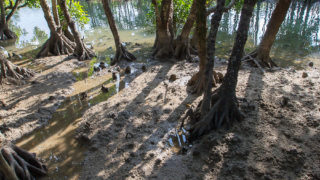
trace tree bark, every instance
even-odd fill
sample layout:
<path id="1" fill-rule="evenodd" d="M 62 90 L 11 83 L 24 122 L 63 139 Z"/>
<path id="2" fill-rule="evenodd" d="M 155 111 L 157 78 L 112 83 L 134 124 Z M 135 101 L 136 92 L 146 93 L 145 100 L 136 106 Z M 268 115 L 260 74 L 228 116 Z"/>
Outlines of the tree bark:
<path id="1" fill-rule="evenodd" d="M 60 27 L 60 21 L 57 8 L 57 0 L 52 0 L 52 10 L 55 23 L 57 27 Z"/>
<path id="2" fill-rule="evenodd" d="M 174 57 L 179 60 L 187 59 L 188 61 L 191 57 L 191 53 L 195 51 L 192 48 L 190 52 L 191 45 L 190 47 L 190 41 L 189 37 L 190 33 L 195 21 L 196 17 L 196 12 L 197 8 L 196 4 L 197 0 L 193 0 L 192 6 L 191 7 L 190 12 L 186 21 L 186 22 L 183 27 L 181 33 L 176 39 L 174 43 Z"/>
<path id="3" fill-rule="evenodd" d="M 75 49 L 74 50 L 73 55 L 78 58 L 78 60 L 82 61 L 83 60 L 87 60 L 92 59 L 95 55 L 90 49 L 86 48 L 84 44 L 82 39 L 80 37 L 80 33 L 77 31 L 75 23 L 71 18 L 66 6 L 66 1 L 64 0 L 60 0 L 60 6 L 62 10 L 68 24 L 72 32 L 76 45 Z M 52 0 L 54 1 L 56 0 Z"/>
<path id="4" fill-rule="evenodd" d="M 174 53 L 173 44 L 173 37 L 172 30 L 173 10 L 173 0 L 162 0 L 162 2 L 160 12 L 156 11 L 157 25 L 157 29 L 155 43 L 155 49 L 153 53 L 153 57 L 157 59 L 161 59 L 172 58 Z"/>
<path id="5" fill-rule="evenodd" d="M 277 65 L 271 60 L 270 55 L 271 48 L 276 38 L 276 36 L 279 30 L 281 25 L 285 18 L 291 2 L 291 0 L 279 0 L 274 11 L 273 12 L 271 18 L 268 23 L 266 32 L 265 33 L 257 49 L 244 58 L 245 59 L 256 58 L 258 63 L 263 67 L 268 67 L 270 68 Z"/>
<path id="6" fill-rule="evenodd" d="M 196 31 L 198 39 L 198 55 L 200 60 L 199 65 L 199 71 L 192 77 L 188 83 L 188 87 L 189 86 L 192 93 L 195 93 L 200 94 L 204 91 L 205 83 L 205 76 L 204 71 L 205 73 L 205 67 L 207 66 L 208 62 L 207 57 L 206 36 L 207 32 L 206 21 L 206 15 L 205 0 L 196 0 L 196 7 L 198 10 L 196 14 L 197 14 L 197 20 Z"/>
<path id="7" fill-rule="evenodd" d="M 211 19 L 211 26 L 208 38 L 207 51 L 208 56 L 207 58 L 208 63 L 205 69 L 204 77 L 205 81 L 205 90 L 202 102 L 201 109 L 201 117 L 204 117 L 209 111 L 211 106 L 210 105 L 212 92 L 213 76 L 214 59 L 215 55 L 215 47 L 216 39 L 218 31 L 224 10 L 224 8 L 225 0 L 218 0 L 216 10 L 214 14 Z"/>
<path id="8" fill-rule="evenodd" d="M 199 71 L 189 80 L 188 84 L 190 93 L 194 93 L 201 94 L 209 84 L 212 88 L 212 84 L 216 85 L 215 84 L 221 80 L 216 76 L 213 80 L 211 75 L 216 73 L 212 72 L 214 57 L 214 46 L 216 35 L 223 13 L 230 9 L 230 4 L 226 7 L 223 5 L 226 3 L 219 0 L 217 4 L 214 9 L 215 14 L 212 18 L 211 30 L 210 34 L 208 38 L 210 42 L 210 49 L 208 46 L 208 55 L 209 59 L 206 57 L 207 49 L 205 42 L 206 40 L 206 31 L 200 30 L 205 27 L 206 23 L 207 12 L 205 7 L 197 7 L 197 24 L 196 31 L 194 35 L 198 43 L 197 48 L 200 61 L 199 64 Z M 204 22 L 199 22 L 199 14 L 202 18 Z M 211 82 L 207 85 L 208 80 Z M 206 68 L 211 67 L 210 70 Z M 211 77 L 207 77 L 208 74 Z M 203 111 L 208 111 L 204 109 Z"/>
<path id="9" fill-rule="evenodd" d="M 114 38 L 116 49 L 116 53 L 114 58 L 111 63 L 111 65 L 113 65 L 123 59 L 129 61 L 137 60 L 136 59 L 136 58 L 133 54 L 129 53 L 126 49 L 122 44 L 115 24 L 114 18 L 111 11 L 108 0 L 102 0 L 104 10 L 108 20 L 108 22 Z"/>
<path id="10" fill-rule="evenodd" d="M 0 0 L 0 8 L 1 12 L 0 23 L 0 40 L 6 40 L 13 39 L 17 38 L 16 34 L 12 31 L 10 30 L 8 26 L 8 22 L 9 22 L 12 16 L 16 10 L 20 1 L 21 0 L 17 0 L 13 8 L 8 15 L 7 17 L 6 14 L 4 6 L 4 0 Z"/>
<path id="11" fill-rule="evenodd" d="M 214 94 L 211 99 L 212 103 L 212 107 L 209 113 L 208 113 L 198 122 L 191 128 L 190 134 L 190 140 L 193 140 L 207 133 L 211 130 L 215 128 L 219 128 L 223 125 L 231 125 L 233 121 L 238 120 L 242 120 L 243 116 L 238 108 L 238 104 L 235 91 L 237 83 L 238 73 L 241 63 L 241 59 L 243 54 L 244 48 L 248 35 L 249 26 L 252 15 L 253 10 L 257 0 L 244 0 L 244 4 L 241 12 L 241 16 L 238 29 L 236 37 L 230 58 L 226 74 L 222 85 L 218 88 Z"/>
<path id="12" fill-rule="evenodd" d="M 50 12 L 50 10 L 46 0 L 40 0 L 40 4 L 44 13 L 45 18 L 48 24 L 50 31 L 50 38 L 45 42 L 37 56 L 37 58 L 49 56 L 55 56 L 69 54 L 73 52 L 74 52 L 75 44 L 68 39 L 63 33 L 61 27 L 57 27 L 57 26 Z"/>

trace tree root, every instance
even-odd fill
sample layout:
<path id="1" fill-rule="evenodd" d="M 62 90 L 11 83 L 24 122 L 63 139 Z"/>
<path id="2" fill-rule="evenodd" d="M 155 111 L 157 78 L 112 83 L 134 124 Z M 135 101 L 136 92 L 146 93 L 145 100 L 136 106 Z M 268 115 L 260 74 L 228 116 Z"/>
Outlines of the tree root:
<path id="1" fill-rule="evenodd" d="M 255 50 L 250 53 L 246 55 L 242 58 L 242 61 L 246 62 L 250 62 L 251 64 L 252 65 L 257 67 L 263 71 L 263 67 L 264 68 L 268 67 L 266 68 L 278 67 L 277 64 L 273 61 L 272 60 L 269 56 L 270 55 L 266 56 L 259 55 L 258 50 Z"/>
<path id="2" fill-rule="evenodd" d="M 47 170 L 46 166 L 42 164 L 36 159 L 36 155 L 28 152 L 10 143 L 8 143 L 0 146 L 0 179 L 17 180 L 21 179 L 32 180 L 36 178 L 37 177 L 39 177 L 47 175 Z"/>
<path id="3" fill-rule="evenodd" d="M 17 38 L 16 34 L 12 31 L 6 28 L 1 30 L 0 31 L 0 40 L 6 40 L 13 39 Z"/>
<path id="4" fill-rule="evenodd" d="M 155 50 L 153 51 L 152 56 L 153 57 L 156 59 L 163 59 L 172 58 L 174 53 L 173 47 L 170 45 L 166 46 L 156 46 Z"/>
<path id="5" fill-rule="evenodd" d="M 235 120 L 239 121 L 243 120 L 244 116 L 240 111 L 238 108 L 238 103 L 235 95 L 226 94 L 225 92 L 221 91 L 215 91 L 217 92 L 212 95 L 211 103 L 212 103 L 211 109 L 208 114 L 207 114 L 199 121 L 192 125 L 190 132 L 190 139 L 191 141 L 196 139 L 208 133 L 213 129 L 218 129 L 224 125 L 227 125 L 229 128 Z M 201 105 L 200 103 L 195 111 L 195 116 L 194 114 L 195 119 L 200 117 L 200 109 Z"/>
<path id="6" fill-rule="evenodd" d="M 121 44 L 119 48 L 117 49 L 116 54 L 114 59 L 111 59 L 111 65 L 114 65 L 121 60 L 133 61 L 137 59 L 136 58 L 134 55 L 127 51 L 125 47 Z"/>
<path id="7" fill-rule="evenodd" d="M 40 51 L 36 56 L 37 58 L 51 56 L 57 56 L 62 55 L 69 54 L 73 53 L 75 48 L 75 44 L 68 39 L 63 33 L 54 32 L 53 34 L 52 32 L 50 37 L 45 43 L 42 47 Z"/>
<path id="8" fill-rule="evenodd" d="M 0 82 L 1 84 L 2 80 L 8 77 L 10 77 L 18 80 L 21 79 L 33 77 L 35 73 L 32 71 L 28 69 L 21 67 L 17 66 L 9 61 L 10 60 L 5 59 L 1 54 L 0 57 L 0 61 L 1 69 L 0 78 Z"/>
<path id="9" fill-rule="evenodd" d="M 174 57 L 179 60 L 190 60 L 191 58 L 191 54 L 195 54 L 196 53 L 195 51 L 190 45 L 189 39 L 184 39 L 179 36 L 175 41 L 174 44 Z"/>
<path id="10" fill-rule="evenodd" d="M 81 49 L 76 49 L 73 55 L 76 56 L 79 61 L 88 60 L 93 59 L 91 58 L 95 57 L 95 53 L 91 50 L 86 47 L 82 41 L 82 43 L 83 47 L 78 47 Z"/>
<path id="11" fill-rule="evenodd" d="M 188 81 L 187 85 L 188 87 L 188 91 L 193 94 L 202 94 L 204 92 L 205 86 L 205 82 L 204 73 L 200 71 L 198 72 L 192 76 L 192 78 Z M 214 71 L 213 72 L 213 87 L 216 87 L 218 83 L 222 83 L 223 79 L 223 77 L 222 73 Z"/>

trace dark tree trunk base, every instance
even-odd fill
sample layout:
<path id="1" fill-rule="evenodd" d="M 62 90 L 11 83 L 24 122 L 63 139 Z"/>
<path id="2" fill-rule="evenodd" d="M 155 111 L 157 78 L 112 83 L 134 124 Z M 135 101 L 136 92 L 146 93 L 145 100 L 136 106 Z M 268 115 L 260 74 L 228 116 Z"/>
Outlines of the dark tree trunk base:
<path id="1" fill-rule="evenodd" d="M 190 139 L 191 141 L 196 139 L 208 133 L 213 129 L 218 129 L 222 127 L 223 125 L 227 125 L 229 127 L 235 120 L 239 121 L 243 120 L 244 116 L 240 111 L 238 107 L 238 103 L 235 95 L 230 95 L 223 91 L 219 91 L 219 88 L 212 96 L 211 102 L 212 104 L 211 109 L 208 114 L 207 114 L 200 120 L 201 115 L 200 114 L 201 110 L 200 109 L 202 101 L 200 103 L 195 111 L 194 117 L 193 121 L 197 121 L 196 123 L 192 125 L 190 132 Z"/>
<path id="2" fill-rule="evenodd" d="M 86 47 L 85 46 L 83 43 L 83 48 L 78 50 L 75 50 L 74 54 L 73 55 L 80 61 L 93 59 L 91 58 L 95 57 L 95 53 L 91 50 Z"/>
<path id="3" fill-rule="evenodd" d="M 65 36 L 61 33 L 54 32 L 53 34 L 52 32 L 50 37 L 45 43 L 42 47 L 40 51 L 37 55 L 36 57 L 39 58 L 41 57 L 56 56 L 68 54 L 70 54 L 74 52 L 75 44 L 72 42 Z"/>
<path id="4" fill-rule="evenodd" d="M 9 29 L 7 28 L 0 28 L 0 40 L 5 40 L 16 39 L 17 37 L 15 33 Z"/>
<path id="5" fill-rule="evenodd" d="M 174 57 L 178 60 L 190 60 L 191 58 L 191 54 L 197 54 L 196 50 L 195 49 L 191 47 L 189 40 L 189 39 L 186 40 L 180 37 L 180 36 L 175 40 L 174 45 Z"/>
<path id="6" fill-rule="evenodd" d="M 2 83 L 2 80 L 8 77 L 9 77 L 13 78 L 17 80 L 27 78 L 33 77 L 34 76 L 34 72 L 28 69 L 21 67 L 17 66 L 9 61 L 10 60 L 7 60 L 3 57 L 2 56 L 0 60 L 1 68 L 0 79 L 0 83 Z"/>
<path id="7" fill-rule="evenodd" d="M 156 45 L 155 49 L 152 54 L 152 56 L 156 59 L 168 59 L 173 57 L 174 52 L 173 48 L 171 44 L 161 45 L 159 45 L 160 43 L 157 45 Z"/>
<path id="8" fill-rule="evenodd" d="M 10 143 L 4 145 L 0 145 L 0 179 L 16 180 L 21 179 L 31 180 L 36 178 L 39 177 L 47 175 L 47 170 L 46 166 L 40 163 L 36 158 L 35 154 L 30 153 Z"/>
<path id="9" fill-rule="evenodd" d="M 265 56 L 260 55 L 258 52 L 258 50 L 254 50 L 254 51 L 250 53 L 245 56 L 244 56 L 242 60 L 246 62 L 250 62 L 251 65 L 256 66 L 260 68 L 267 68 L 278 67 L 276 63 L 273 61 L 272 60 L 269 55 Z"/>
<path id="10" fill-rule="evenodd" d="M 187 87 L 188 85 L 188 92 L 192 93 L 193 94 L 201 94 L 203 93 L 205 89 L 205 85 L 206 85 L 204 76 L 205 76 L 204 72 L 200 72 L 200 71 L 198 72 L 192 76 L 192 77 L 188 82 Z M 223 79 L 223 75 L 221 73 L 213 71 L 213 87 L 216 87 L 218 83 L 222 83 Z"/>
<path id="11" fill-rule="evenodd" d="M 125 47 L 121 44 L 117 51 L 116 50 L 116 54 L 114 58 L 113 60 L 112 58 L 111 65 L 114 65 L 121 60 L 133 61 L 137 59 L 136 58 L 134 55 L 127 51 Z"/>

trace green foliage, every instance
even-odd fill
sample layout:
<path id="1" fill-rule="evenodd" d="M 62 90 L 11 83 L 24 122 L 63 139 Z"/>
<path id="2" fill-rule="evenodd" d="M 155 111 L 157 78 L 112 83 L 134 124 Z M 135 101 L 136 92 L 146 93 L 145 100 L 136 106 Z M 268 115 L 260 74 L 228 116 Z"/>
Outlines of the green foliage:
<path id="1" fill-rule="evenodd" d="M 88 23 L 89 21 L 88 15 L 86 11 L 84 10 L 82 5 L 81 5 L 79 1 L 77 1 L 71 0 L 72 1 L 68 0 L 66 2 L 68 9 L 69 12 L 71 16 L 74 20 L 80 27 L 80 28 L 84 28 L 84 25 Z M 62 11 L 60 7 L 58 5 L 58 10 L 60 21 L 65 22 L 65 19 Z M 64 24 L 65 27 L 64 28 L 68 27 L 66 26 L 68 25 Z"/>
<path id="2" fill-rule="evenodd" d="M 48 36 L 45 31 L 42 30 L 38 27 L 34 27 L 33 33 L 34 35 L 33 39 L 30 41 L 36 41 L 43 42 L 48 39 Z"/>
<path id="3" fill-rule="evenodd" d="M 40 8 L 40 1 L 38 0 L 22 0 L 18 7 L 21 6 L 25 7 L 26 6 L 32 8 Z M 4 2 L 4 6 L 9 8 L 6 10 L 6 14 L 8 14 L 12 9 L 15 4 L 16 1 L 10 0 L 5 0 Z"/>
<path id="4" fill-rule="evenodd" d="M 177 29 L 178 29 L 182 28 L 185 22 L 186 21 L 190 11 L 193 0 L 174 0 L 174 11 L 173 20 L 175 23 Z"/>

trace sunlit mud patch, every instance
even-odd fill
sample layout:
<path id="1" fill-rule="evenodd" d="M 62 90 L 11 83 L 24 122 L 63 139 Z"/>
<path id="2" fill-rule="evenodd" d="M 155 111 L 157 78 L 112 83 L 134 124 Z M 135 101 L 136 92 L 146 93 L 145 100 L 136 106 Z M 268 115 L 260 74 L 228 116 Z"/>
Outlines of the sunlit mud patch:
<path id="1" fill-rule="evenodd" d="M 180 130 L 175 129 L 175 132 L 173 134 L 169 135 L 168 140 L 168 144 L 172 149 L 175 153 L 180 154 L 185 154 L 187 151 L 189 147 L 191 147 L 187 139 L 188 133 L 184 128 L 180 128 L 182 129 Z"/>

